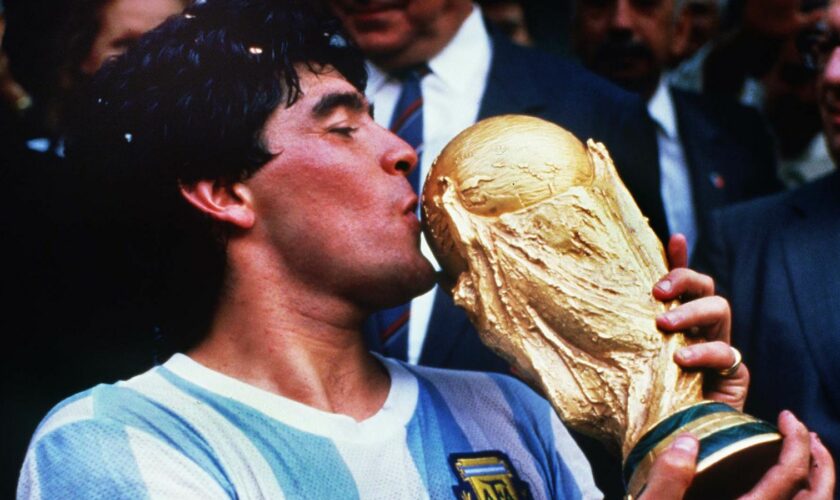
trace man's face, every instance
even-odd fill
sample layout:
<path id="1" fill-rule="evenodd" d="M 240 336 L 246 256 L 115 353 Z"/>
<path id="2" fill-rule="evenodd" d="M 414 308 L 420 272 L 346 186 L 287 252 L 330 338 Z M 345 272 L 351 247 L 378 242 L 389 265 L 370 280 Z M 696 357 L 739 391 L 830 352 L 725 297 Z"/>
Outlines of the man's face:
<path id="1" fill-rule="evenodd" d="M 818 80 L 817 87 L 820 111 L 822 118 L 824 131 L 828 147 L 835 161 L 840 161 L 840 52 L 836 47 L 832 47 L 823 70 Z M 840 33 L 840 1 L 832 1 L 827 14 L 828 29 L 836 35 Z"/>
<path id="2" fill-rule="evenodd" d="M 662 69 L 668 61 L 674 32 L 673 11 L 673 0 L 578 0 L 576 13 L 577 19 L 575 37 L 576 50 L 585 65 L 597 73 L 632 91 L 640 93 L 645 97 L 650 97 L 655 89 Z"/>
<path id="3" fill-rule="evenodd" d="M 470 0 L 329 0 L 334 11 L 366 56 L 377 62 L 382 61 L 389 63 L 394 59 L 396 66 L 414 64 L 425 61 L 432 57 L 451 39 L 464 17 L 470 12 L 471 4 Z"/>
<path id="4" fill-rule="evenodd" d="M 86 74 L 93 74 L 100 68 L 105 61 L 112 57 L 116 57 L 124 52 L 144 33 L 156 27 L 169 17 L 182 11 L 184 7 L 180 0 L 113 0 L 104 7 L 100 17 L 101 25 L 87 58 L 83 62 L 80 69 Z"/>
<path id="5" fill-rule="evenodd" d="M 293 280 L 368 308 L 397 305 L 430 288 L 435 278 L 433 267 L 419 252 L 420 225 L 416 215 L 417 198 L 405 176 L 417 161 L 413 148 L 372 120 L 366 99 L 337 72 L 331 71 L 318 75 L 299 68 L 302 95 L 290 108 L 277 108 L 267 121 L 263 135 L 268 150 L 277 156 L 244 183 L 253 194 L 256 223 L 253 230 L 274 251 Z"/>
<path id="6" fill-rule="evenodd" d="M 682 16 L 687 16 L 689 21 L 687 43 L 683 57 L 689 57 L 717 35 L 720 22 L 720 15 L 717 0 L 691 0 L 686 2 L 683 8 Z"/>
<path id="7" fill-rule="evenodd" d="M 486 18 L 515 43 L 525 46 L 529 46 L 533 44 L 526 22 L 524 9 L 522 4 L 518 1 L 495 2 L 482 6 L 482 12 Z"/>

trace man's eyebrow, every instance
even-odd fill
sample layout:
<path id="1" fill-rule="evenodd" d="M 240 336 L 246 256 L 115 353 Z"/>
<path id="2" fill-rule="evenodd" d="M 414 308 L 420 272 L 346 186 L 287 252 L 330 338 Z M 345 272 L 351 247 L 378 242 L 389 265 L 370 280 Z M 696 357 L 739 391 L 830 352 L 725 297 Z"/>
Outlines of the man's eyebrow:
<path id="1" fill-rule="evenodd" d="M 362 111 L 369 112 L 369 107 L 365 98 L 359 92 L 337 92 L 326 94 L 321 97 L 312 109 L 312 114 L 317 118 L 323 118 L 328 116 L 338 108 L 345 107 L 354 111 Z"/>

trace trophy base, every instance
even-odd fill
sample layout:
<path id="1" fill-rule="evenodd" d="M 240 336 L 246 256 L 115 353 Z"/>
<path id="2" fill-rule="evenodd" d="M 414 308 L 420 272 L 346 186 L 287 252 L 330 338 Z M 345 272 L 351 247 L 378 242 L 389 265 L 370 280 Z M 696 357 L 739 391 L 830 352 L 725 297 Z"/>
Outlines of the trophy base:
<path id="1" fill-rule="evenodd" d="M 660 422 L 644 435 L 630 453 L 625 461 L 623 472 L 628 494 L 634 498 L 641 494 L 646 484 L 649 471 L 657 456 L 667 448 L 676 436 L 687 432 L 695 436 L 701 441 L 697 464 L 697 473 L 685 498 L 714 498 L 718 499 L 735 498 L 751 489 L 768 469 L 775 464 L 781 449 L 781 436 L 773 425 L 737 411 L 723 403 L 705 402 L 684 409 Z"/>

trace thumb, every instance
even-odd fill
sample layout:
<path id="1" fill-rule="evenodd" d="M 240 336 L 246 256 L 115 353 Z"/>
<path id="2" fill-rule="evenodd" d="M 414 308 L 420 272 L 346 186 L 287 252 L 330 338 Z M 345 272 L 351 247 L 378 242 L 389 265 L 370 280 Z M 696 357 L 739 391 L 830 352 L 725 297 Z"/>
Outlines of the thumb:
<path id="1" fill-rule="evenodd" d="M 699 444 L 696 438 L 688 434 L 684 434 L 677 437 L 674 441 L 655 461 L 651 468 L 646 486 L 640 499 L 682 499 L 694 477 Z"/>

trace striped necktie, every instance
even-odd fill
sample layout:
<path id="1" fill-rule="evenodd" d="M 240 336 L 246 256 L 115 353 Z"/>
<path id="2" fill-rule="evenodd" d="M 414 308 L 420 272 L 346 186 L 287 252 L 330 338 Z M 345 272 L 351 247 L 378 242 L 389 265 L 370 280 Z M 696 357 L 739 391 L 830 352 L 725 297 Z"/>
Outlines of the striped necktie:
<path id="1" fill-rule="evenodd" d="M 423 150 L 423 99 L 420 84 L 421 80 L 430 71 L 425 64 L 406 71 L 397 76 L 402 80 L 402 88 L 390 124 L 390 130 L 409 144 L 415 149 L 418 159 L 417 165 L 409 175 L 408 179 L 416 193 L 420 193 L 420 160 Z M 384 354 L 390 357 L 407 361 L 408 353 L 408 323 L 410 315 L 410 302 L 396 307 L 384 310 L 378 312 L 376 320 L 379 327 L 379 338 Z"/>
<path id="2" fill-rule="evenodd" d="M 423 100 L 420 83 L 422 79 L 430 71 L 426 65 L 422 65 L 403 72 L 398 75 L 402 83 L 401 92 L 392 115 L 390 130 L 412 146 L 416 151 L 418 158 L 417 166 L 408 177 L 416 193 L 420 193 L 420 160 L 423 150 Z"/>

